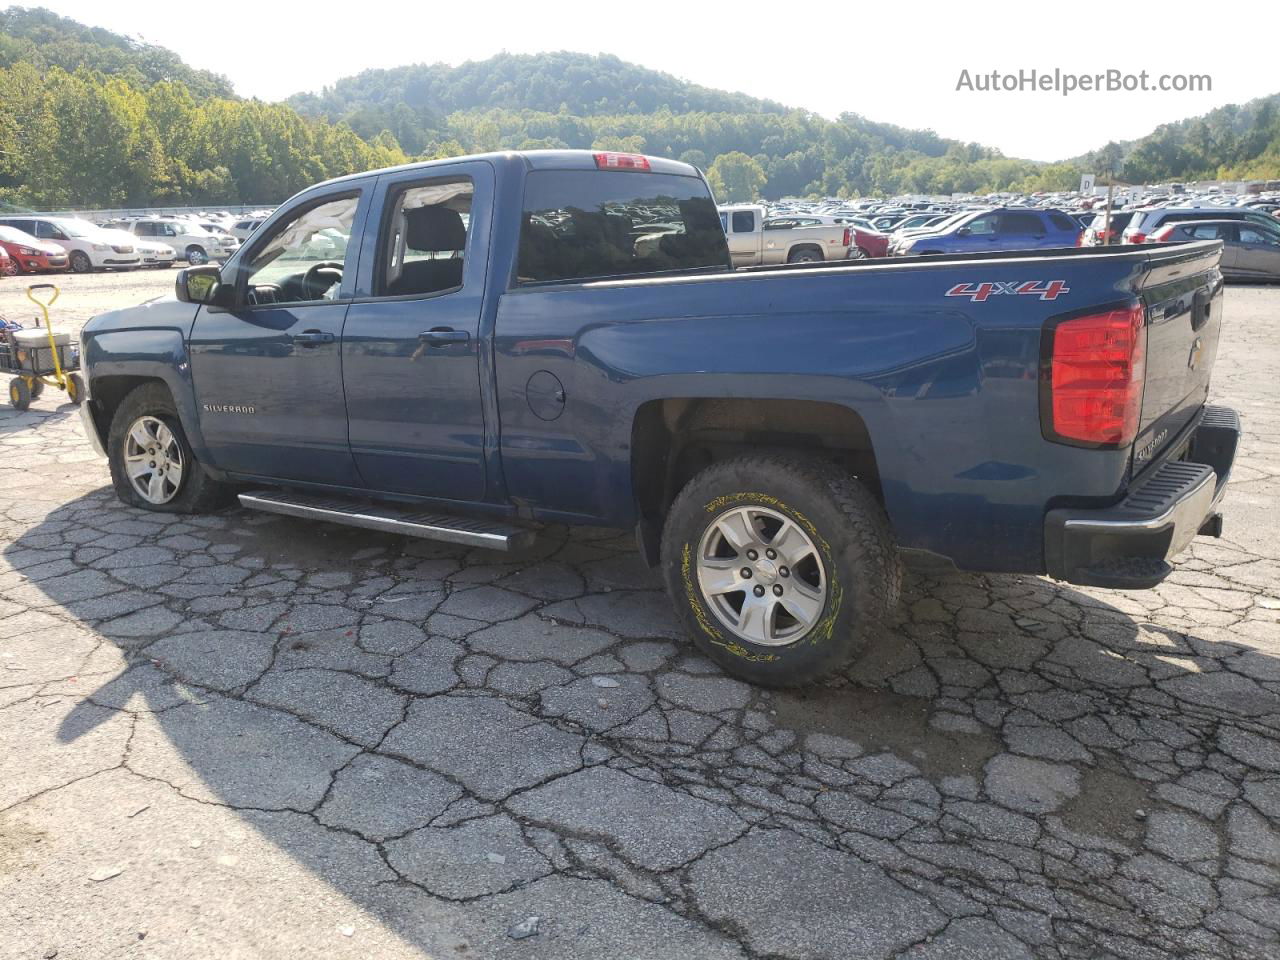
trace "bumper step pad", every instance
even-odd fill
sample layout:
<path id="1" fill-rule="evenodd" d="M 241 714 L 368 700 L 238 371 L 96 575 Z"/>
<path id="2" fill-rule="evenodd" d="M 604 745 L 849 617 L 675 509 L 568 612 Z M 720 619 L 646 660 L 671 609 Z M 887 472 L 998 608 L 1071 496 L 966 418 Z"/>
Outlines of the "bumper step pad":
<path id="1" fill-rule="evenodd" d="M 537 535 L 535 530 L 490 520 L 421 511 L 413 507 L 271 490 L 243 493 L 237 498 L 244 507 L 274 514 L 322 521 L 408 536 L 504 551 L 515 550 L 529 545 Z"/>

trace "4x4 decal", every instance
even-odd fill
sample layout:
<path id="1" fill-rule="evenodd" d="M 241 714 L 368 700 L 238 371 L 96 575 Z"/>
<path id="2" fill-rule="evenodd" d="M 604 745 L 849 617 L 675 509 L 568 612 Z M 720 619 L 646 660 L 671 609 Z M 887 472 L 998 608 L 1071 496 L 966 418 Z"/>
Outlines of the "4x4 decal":
<path id="1" fill-rule="evenodd" d="M 1070 292 L 1064 280 L 1043 281 L 1039 279 L 1030 281 L 967 283 L 957 284 L 947 291 L 946 297 L 966 297 L 975 302 L 983 302 L 993 295 L 1028 295 L 1037 296 L 1042 300 L 1051 301 Z"/>

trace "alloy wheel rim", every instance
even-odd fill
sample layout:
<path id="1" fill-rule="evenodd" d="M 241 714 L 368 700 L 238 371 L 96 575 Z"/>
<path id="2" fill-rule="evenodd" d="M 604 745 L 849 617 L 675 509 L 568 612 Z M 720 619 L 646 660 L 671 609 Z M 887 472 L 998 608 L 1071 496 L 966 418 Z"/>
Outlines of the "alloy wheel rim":
<path id="1" fill-rule="evenodd" d="M 134 491 L 147 502 L 158 505 L 171 501 L 180 490 L 185 470 L 185 463 L 181 447 L 175 434 L 164 422 L 153 416 L 144 416 L 137 419 L 131 426 L 126 437 L 124 456 L 125 472 Z"/>
<path id="2" fill-rule="evenodd" d="M 790 518 L 774 509 L 754 505 L 729 509 L 715 518 L 705 531 L 698 548 L 697 574 L 701 591 L 714 615 L 726 628 L 739 637 L 761 646 L 783 646 L 799 641 L 815 627 L 826 605 L 828 581 L 820 552 L 809 534 Z"/>

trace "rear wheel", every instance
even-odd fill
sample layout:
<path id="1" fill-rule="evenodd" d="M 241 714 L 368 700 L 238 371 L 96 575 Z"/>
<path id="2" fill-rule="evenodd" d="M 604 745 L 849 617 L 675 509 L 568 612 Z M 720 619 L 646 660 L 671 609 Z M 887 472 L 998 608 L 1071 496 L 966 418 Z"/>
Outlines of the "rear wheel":
<path id="1" fill-rule="evenodd" d="M 811 247 L 804 247 L 791 252 L 788 257 L 788 263 L 801 263 L 820 262 L 824 259 L 822 253 L 818 250 Z"/>
<path id="2" fill-rule="evenodd" d="M 119 498 L 127 504 L 156 512 L 197 513 L 212 510 L 224 503 L 230 490 L 209 476 L 198 463 L 182 428 L 171 395 L 163 385 L 146 383 L 129 393 L 120 404 L 112 418 L 107 447 L 113 485 Z"/>
<path id="3" fill-rule="evenodd" d="M 34 379 L 29 383 L 30 394 L 33 399 L 40 397 L 44 390 L 45 385 L 44 382 L 38 379 Z"/>
<path id="4" fill-rule="evenodd" d="M 76 273 L 87 273 L 92 271 L 93 267 L 92 262 L 88 256 L 82 251 L 77 250 L 70 253 L 69 263 L 72 271 Z"/>
<path id="5" fill-rule="evenodd" d="M 80 405 L 84 398 L 85 393 L 84 382 L 80 375 L 76 373 L 72 373 L 66 379 L 66 390 L 69 400 L 75 405 Z"/>
<path id="6" fill-rule="evenodd" d="M 902 573 L 886 515 L 868 490 L 836 465 L 800 456 L 745 456 L 715 464 L 695 476 L 680 493 L 669 512 L 662 536 L 662 562 L 666 584 L 679 618 L 699 648 L 731 674 L 765 686 L 795 686 L 813 682 L 837 670 L 853 659 L 891 616 L 897 602 Z"/>

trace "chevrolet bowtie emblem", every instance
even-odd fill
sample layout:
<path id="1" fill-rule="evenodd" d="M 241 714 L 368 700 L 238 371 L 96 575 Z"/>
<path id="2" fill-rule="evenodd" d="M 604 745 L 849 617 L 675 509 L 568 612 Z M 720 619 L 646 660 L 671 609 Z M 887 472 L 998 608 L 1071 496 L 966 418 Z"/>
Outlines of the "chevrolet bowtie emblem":
<path id="1" fill-rule="evenodd" d="M 1188 368 L 1195 369 L 1203 353 L 1204 347 L 1202 338 L 1197 337 L 1192 345 L 1188 360 Z"/>

